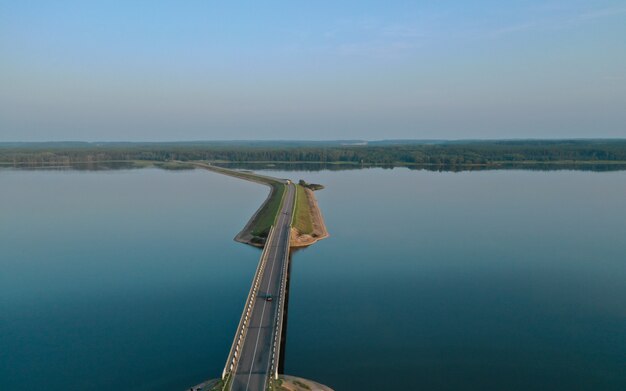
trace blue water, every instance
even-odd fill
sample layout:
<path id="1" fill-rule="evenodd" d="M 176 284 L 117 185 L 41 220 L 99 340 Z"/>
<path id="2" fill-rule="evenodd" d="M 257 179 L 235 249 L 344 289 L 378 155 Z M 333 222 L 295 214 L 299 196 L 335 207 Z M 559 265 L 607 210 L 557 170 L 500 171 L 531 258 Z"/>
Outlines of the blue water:
<path id="1" fill-rule="evenodd" d="M 334 172 L 265 172 L 272 175 L 323 183 L 328 188 L 316 193 L 332 237 L 293 255 L 285 372 L 325 383 L 337 390 L 625 390 L 626 380 L 626 173 L 498 171 L 455 173 L 372 169 Z M 0 170 L 0 390 L 179 390 L 220 374 L 260 252 L 231 240 L 266 196 L 265 187 L 202 171 L 173 172 L 147 169 L 99 172 Z"/>
<path id="2" fill-rule="evenodd" d="M 130 171 L 91 172 L 0 171 L 0 266 L 0 390 L 170 390 L 183 389 L 207 378 L 220 376 L 258 258 L 259 250 L 233 242 L 233 237 L 266 196 L 267 190 L 262 186 L 202 171 L 173 172 L 146 169 Z"/>

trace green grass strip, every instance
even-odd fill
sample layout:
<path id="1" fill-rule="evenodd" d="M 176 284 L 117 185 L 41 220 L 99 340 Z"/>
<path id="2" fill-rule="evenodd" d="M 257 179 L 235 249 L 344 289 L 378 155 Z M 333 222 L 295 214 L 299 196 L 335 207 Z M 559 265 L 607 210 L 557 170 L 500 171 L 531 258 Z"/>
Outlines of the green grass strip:
<path id="1" fill-rule="evenodd" d="M 300 185 L 296 185 L 296 192 L 297 190 L 295 213 L 294 222 L 293 226 L 302 234 L 313 234 L 313 227 L 312 216 L 306 191 L 304 187 Z"/>
<path id="2" fill-rule="evenodd" d="M 283 196 L 285 192 L 285 185 L 278 183 L 274 184 L 271 184 L 273 190 L 270 198 L 261 211 L 257 215 L 252 227 L 252 235 L 262 237 L 266 237 L 279 212 Z"/>

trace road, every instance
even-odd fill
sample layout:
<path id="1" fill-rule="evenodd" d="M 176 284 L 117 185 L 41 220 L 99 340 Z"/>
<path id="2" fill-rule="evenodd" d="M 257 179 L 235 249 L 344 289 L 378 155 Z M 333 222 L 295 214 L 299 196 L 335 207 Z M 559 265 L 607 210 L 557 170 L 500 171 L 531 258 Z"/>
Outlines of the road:
<path id="1" fill-rule="evenodd" d="M 274 232 L 269 242 L 265 244 L 267 260 L 263 270 L 256 301 L 253 306 L 250 317 L 250 321 L 236 366 L 233 371 L 231 391 L 265 391 L 271 372 L 272 356 L 275 346 L 275 334 L 278 330 L 279 309 L 281 286 L 289 256 L 289 236 L 295 197 L 295 185 L 288 183 L 283 203 L 274 227 Z M 273 301 L 266 301 L 267 296 L 272 296 Z M 278 338 L 278 346 L 281 338 Z"/>

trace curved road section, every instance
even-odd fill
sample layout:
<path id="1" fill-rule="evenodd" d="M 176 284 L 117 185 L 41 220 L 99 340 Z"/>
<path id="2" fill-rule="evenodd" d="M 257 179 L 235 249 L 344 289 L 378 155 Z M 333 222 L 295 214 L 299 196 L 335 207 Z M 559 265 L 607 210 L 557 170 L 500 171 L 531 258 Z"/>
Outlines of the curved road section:
<path id="1" fill-rule="evenodd" d="M 295 200 L 295 185 L 286 181 L 287 188 L 284 194 L 283 202 L 275 223 L 273 231 L 269 236 L 262 255 L 258 272 L 259 278 L 258 285 L 255 290 L 256 280 L 253 284 L 251 292 L 256 291 L 255 297 L 250 303 L 251 307 L 249 312 L 245 307 L 242 319 L 247 316 L 247 324 L 238 347 L 234 365 L 227 364 L 227 371 L 231 375 L 230 390 L 237 391 L 265 391 L 267 387 L 270 376 L 274 375 L 278 366 L 282 326 L 283 305 L 284 301 L 286 276 L 289 257 L 289 246 L 291 223 Z M 237 346 L 237 336 L 233 346 Z"/>

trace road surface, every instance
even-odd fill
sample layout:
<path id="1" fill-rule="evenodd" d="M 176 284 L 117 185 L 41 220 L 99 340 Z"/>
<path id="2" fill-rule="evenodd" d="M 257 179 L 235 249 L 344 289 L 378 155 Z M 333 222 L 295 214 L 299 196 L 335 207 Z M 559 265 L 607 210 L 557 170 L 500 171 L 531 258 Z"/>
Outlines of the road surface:
<path id="1" fill-rule="evenodd" d="M 274 348 L 275 334 L 278 330 L 279 304 L 281 286 L 289 256 L 289 236 L 295 197 L 295 184 L 289 183 L 286 190 L 283 203 L 275 224 L 274 231 L 270 241 L 266 245 L 267 260 L 262 275 L 256 300 L 251 311 L 250 321 L 236 366 L 233 371 L 231 390 L 236 391 L 265 391 L 268 381 L 271 376 L 270 370 Z M 273 297 L 271 301 L 265 300 L 269 296 Z"/>

